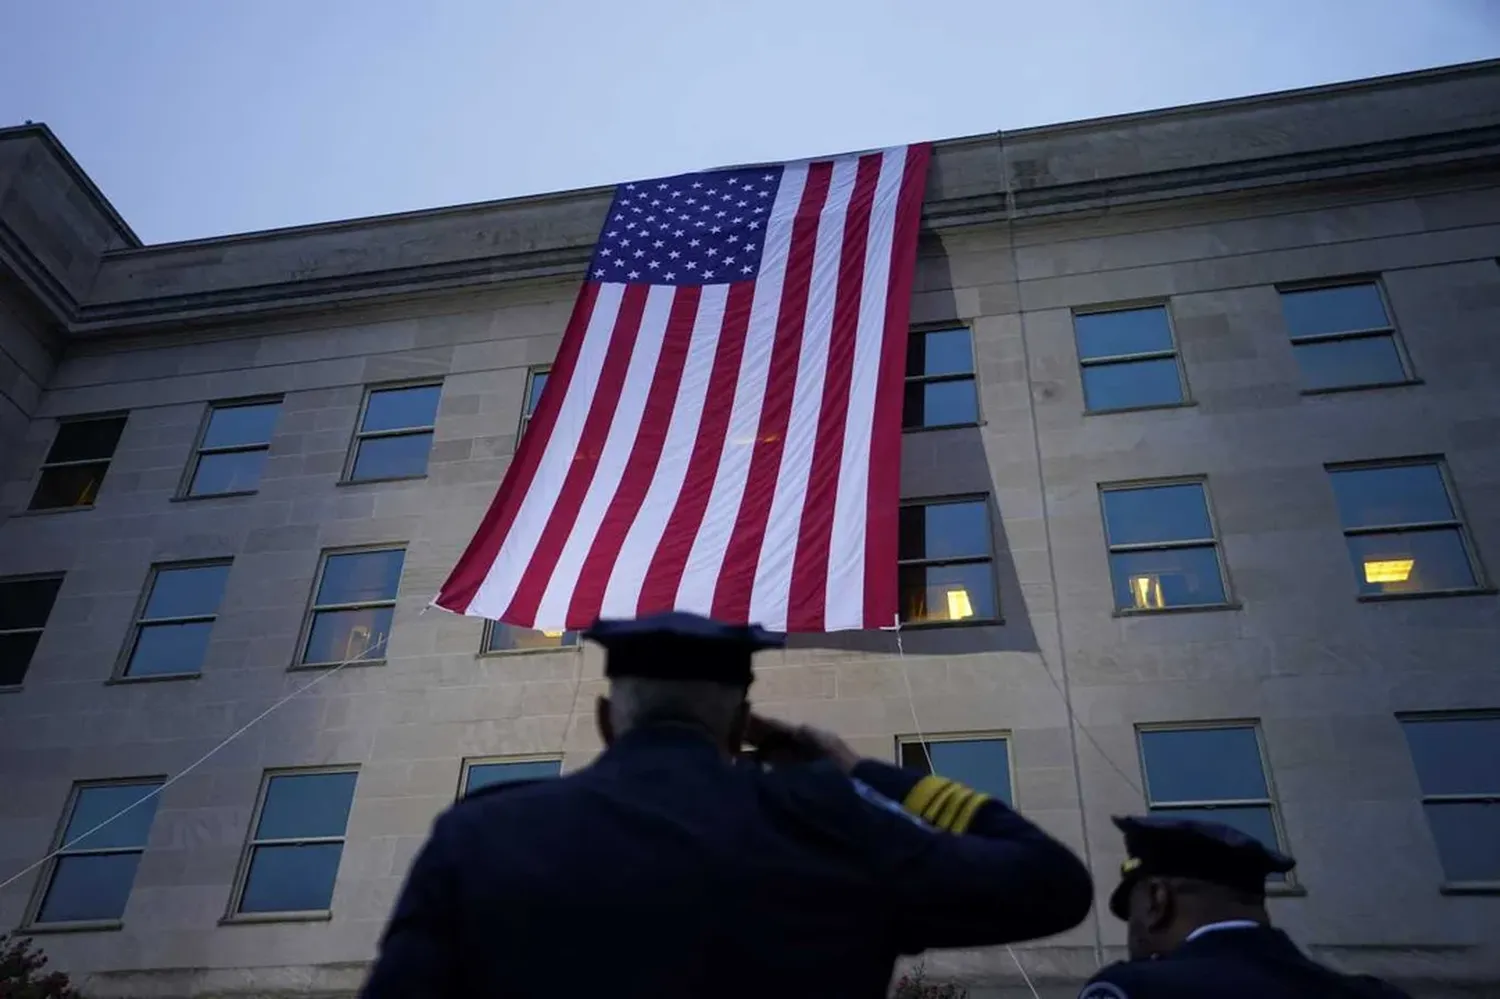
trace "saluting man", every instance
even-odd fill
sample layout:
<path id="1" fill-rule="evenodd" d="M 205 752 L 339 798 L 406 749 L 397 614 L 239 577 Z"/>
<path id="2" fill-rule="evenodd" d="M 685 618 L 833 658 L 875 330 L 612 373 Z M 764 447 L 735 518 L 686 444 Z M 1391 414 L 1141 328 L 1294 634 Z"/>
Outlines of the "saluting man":
<path id="1" fill-rule="evenodd" d="M 1113 819 L 1125 836 L 1127 858 L 1122 865 L 1122 878 L 1108 902 L 1112 914 L 1128 923 L 1127 944 L 1131 960 L 1105 967 L 1083 989 L 1078 999 L 1410 999 L 1402 991 L 1374 977 L 1342 975 L 1307 958 L 1283 932 L 1272 927 L 1265 906 L 1265 879 L 1269 874 L 1290 872 L 1296 862 L 1236 829 L 1219 823 L 1166 817 L 1129 817 Z"/>
<path id="2" fill-rule="evenodd" d="M 837 736 L 751 718 L 747 700 L 753 651 L 781 644 L 766 632 L 675 612 L 631 622 L 600 622 L 587 636 L 606 647 L 609 694 L 597 704 L 597 725 L 607 748 L 590 766 L 560 779 L 490 786 L 470 794 L 440 817 L 411 869 L 363 994 L 369 999 L 463 996 L 707 999 L 884 997 L 897 956 L 936 947 L 989 945 L 1053 935 L 1082 922 L 1092 904 L 1089 872 L 1072 852 L 1000 802 L 955 782 L 859 758 Z M 748 740 L 770 767 L 734 759 Z"/>

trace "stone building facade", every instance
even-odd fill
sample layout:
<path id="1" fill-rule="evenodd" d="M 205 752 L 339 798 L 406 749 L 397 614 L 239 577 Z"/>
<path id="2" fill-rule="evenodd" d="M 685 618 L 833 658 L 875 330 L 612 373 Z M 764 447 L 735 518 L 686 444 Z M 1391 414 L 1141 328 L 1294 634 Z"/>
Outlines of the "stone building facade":
<path id="1" fill-rule="evenodd" d="M 1301 863 L 1272 901 L 1274 918 L 1324 960 L 1397 979 L 1422 997 L 1500 994 L 1500 599 L 1489 584 L 1500 566 L 1500 78 L 1500 61 L 1202 106 L 945 141 L 934 150 L 913 304 L 913 335 L 936 335 L 910 372 L 908 423 L 902 450 L 902 489 L 919 529 L 905 542 L 903 656 L 888 631 L 803 639 L 761 660 L 754 697 L 767 712 L 836 729 L 869 754 L 921 764 L 924 737 L 938 766 L 990 784 L 1083 854 L 1106 892 L 1123 853 L 1109 816 L 1152 808 L 1205 810 L 1277 838 Z M 144 247 L 44 126 L 0 130 L 0 683 L 0 881 L 193 764 L 146 804 L 0 890 L 0 927 L 26 926 L 95 995 L 349 994 L 356 988 L 416 847 L 465 780 L 583 766 L 598 749 L 588 705 L 601 688 L 599 653 L 562 636 L 514 634 L 424 608 L 472 533 L 511 457 L 534 387 L 553 356 L 610 192 L 592 190 Z M 1018 962 L 1045 996 L 1063 996 L 1123 948 L 1123 927 L 1099 910 L 1072 933 L 1016 949 L 931 955 L 929 973 L 964 978 L 978 995 L 1025 995 Z M 315 665 L 374 636 L 378 649 L 336 673 Z"/>

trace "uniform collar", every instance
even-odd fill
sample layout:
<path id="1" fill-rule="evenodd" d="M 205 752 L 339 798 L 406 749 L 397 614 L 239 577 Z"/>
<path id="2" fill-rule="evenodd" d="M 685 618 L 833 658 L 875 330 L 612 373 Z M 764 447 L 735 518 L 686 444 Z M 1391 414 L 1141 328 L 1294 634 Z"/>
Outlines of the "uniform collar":
<path id="1" fill-rule="evenodd" d="M 691 725 L 661 722 L 633 729 L 617 739 L 608 751 L 608 755 L 669 752 L 692 758 L 710 758 L 722 760 L 724 755 L 706 732 Z"/>
<path id="2" fill-rule="evenodd" d="M 1183 943 L 1190 942 L 1206 934 L 1222 930 L 1259 928 L 1263 925 L 1253 920 L 1240 919 L 1222 921 L 1206 924 L 1197 928 L 1187 935 Z"/>

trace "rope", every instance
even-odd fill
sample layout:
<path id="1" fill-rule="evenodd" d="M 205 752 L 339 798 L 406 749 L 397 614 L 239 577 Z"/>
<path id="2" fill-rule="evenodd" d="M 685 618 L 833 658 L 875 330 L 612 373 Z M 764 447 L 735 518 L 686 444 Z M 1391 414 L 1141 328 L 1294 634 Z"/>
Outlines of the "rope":
<path id="1" fill-rule="evenodd" d="M 349 657 L 320 673 L 311 680 L 281 698 L 183 769 L 138 799 L 79 835 L 61 845 L 0 883 L 1 891 L 31 872 L 41 867 L 147 801 L 156 797 L 229 745 L 263 719 L 284 705 L 312 688 L 353 662 L 360 660 L 385 643 L 387 636 L 383 634 L 356 655 Z"/>

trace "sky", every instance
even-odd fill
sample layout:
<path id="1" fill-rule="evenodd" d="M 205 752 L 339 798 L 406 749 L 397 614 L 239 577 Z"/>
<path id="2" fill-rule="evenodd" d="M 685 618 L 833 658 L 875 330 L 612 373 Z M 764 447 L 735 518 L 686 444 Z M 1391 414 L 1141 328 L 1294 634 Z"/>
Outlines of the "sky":
<path id="1" fill-rule="evenodd" d="M 144 242 L 157 243 L 571 189 L 750 162 L 783 160 L 1229 98 L 1500 56 L 1500 0 L 615 0 L 0 0 L 0 125 L 46 122 Z"/>

